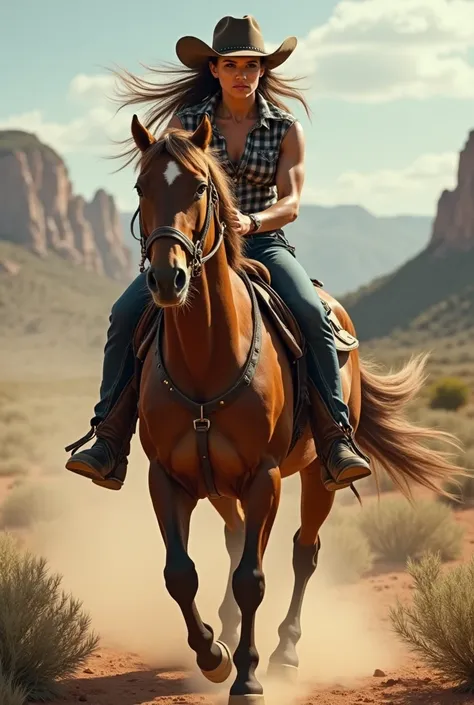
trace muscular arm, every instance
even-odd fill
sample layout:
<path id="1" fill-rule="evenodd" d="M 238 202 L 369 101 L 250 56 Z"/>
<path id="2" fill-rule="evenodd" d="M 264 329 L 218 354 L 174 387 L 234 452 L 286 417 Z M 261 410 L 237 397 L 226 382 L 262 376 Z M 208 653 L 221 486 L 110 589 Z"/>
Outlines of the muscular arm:
<path id="1" fill-rule="evenodd" d="M 261 227 L 256 235 L 283 227 L 297 218 L 299 210 L 300 199 L 304 181 L 304 163 L 305 149 L 303 129 L 299 122 L 295 122 L 290 128 L 282 141 L 277 170 L 276 181 L 278 196 L 278 201 L 267 209 L 258 213 L 262 223 Z M 174 114 L 166 127 L 182 129 L 182 124 L 179 118 Z"/>
<path id="2" fill-rule="evenodd" d="M 258 213 L 262 223 L 261 227 L 256 234 L 284 227 L 288 223 L 294 221 L 298 216 L 300 201 L 304 180 L 304 155 L 305 149 L 303 129 L 299 122 L 295 122 L 289 129 L 282 142 L 277 170 L 276 180 L 278 195 L 278 201 L 267 209 Z"/>

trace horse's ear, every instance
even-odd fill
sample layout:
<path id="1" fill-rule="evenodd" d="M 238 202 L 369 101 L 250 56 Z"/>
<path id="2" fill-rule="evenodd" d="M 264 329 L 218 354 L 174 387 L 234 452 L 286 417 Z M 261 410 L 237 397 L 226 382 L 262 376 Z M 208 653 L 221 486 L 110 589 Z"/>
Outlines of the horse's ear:
<path id="1" fill-rule="evenodd" d="M 192 135 L 191 140 L 195 145 L 205 151 L 209 145 L 212 139 L 212 126 L 210 121 L 207 115 L 204 115 L 199 125 Z"/>
<path id="2" fill-rule="evenodd" d="M 156 141 L 155 137 L 141 124 L 136 114 L 134 114 L 132 119 L 131 128 L 132 135 L 136 145 L 139 149 L 143 152 L 152 144 Z"/>

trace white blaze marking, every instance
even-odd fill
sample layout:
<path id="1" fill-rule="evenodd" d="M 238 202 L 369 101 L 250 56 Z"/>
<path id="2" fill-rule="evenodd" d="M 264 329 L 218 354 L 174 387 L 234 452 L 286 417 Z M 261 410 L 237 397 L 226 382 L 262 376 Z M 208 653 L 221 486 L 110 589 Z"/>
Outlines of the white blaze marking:
<path id="1" fill-rule="evenodd" d="M 169 186 L 171 186 L 178 176 L 182 174 L 178 166 L 175 161 L 170 161 L 164 173 L 164 176 Z"/>

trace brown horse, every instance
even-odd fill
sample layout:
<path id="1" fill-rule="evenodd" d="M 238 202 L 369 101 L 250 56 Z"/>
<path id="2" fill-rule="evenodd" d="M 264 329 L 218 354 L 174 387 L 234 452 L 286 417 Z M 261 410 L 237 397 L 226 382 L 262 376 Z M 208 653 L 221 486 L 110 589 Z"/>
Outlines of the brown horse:
<path id="1" fill-rule="evenodd" d="M 195 133 L 168 129 L 157 141 L 134 116 L 131 129 L 140 160 L 136 187 L 140 198 L 140 224 L 150 265 L 146 281 L 162 314 L 156 339 L 145 358 L 141 372 L 139 417 L 141 442 L 150 462 L 149 489 L 166 548 L 164 575 L 168 591 L 180 607 L 187 626 L 189 646 L 195 651 L 199 668 L 212 682 L 223 682 L 231 674 L 232 657 L 238 673 L 230 691 L 230 705 L 263 703 L 263 689 L 255 675 L 258 659 L 254 633 L 255 615 L 266 591 L 262 560 L 279 504 L 281 479 L 300 472 L 302 486 L 301 525 L 294 537 L 294 589 L 288 613 L 279 630 L 280 641 L 270 660 L 270 671 L 279 674 L 294 674 L 299 663 L 295 647 L 301 635 L 300 616 L 306 583 L 315 570 L 319 548 L 319 532 L 333 505 L 334 494 L 324 488 L 313 438 L 308 426 L 292 447 L 294 395 L 291 361 L 273 322 L 259 310 L 247 273 L 257 266 L 242 256 L 242 238 L 224 225 L 234 204 L 224 172 L 210 149 L 211 125 L 206 116 Z M 440 431 L 414 427 L 403 416 L 404 408 L 423 383 L 424 358 L 412 360 L 400 372 L 384 376 L 360 362 L 357 350 L 351 351 L 341 364 L 344 395 L 360 446 L 387 471 L 405 495 L 410 496 L 409 480 L 435 490 L 448 475 L 460 472 L 442 452 L 426 448 L 422 443 L 434 439 L 453 442 L 453 437 Z M 219 615 L 223 626 L 217 641 L 211 627 L 201 621 L 195 602 L 199 578 L 187 550 L 191 514 L 199 500 L 208 497 L 225 522 L 226 545 L 232 560 L 228 584 Z M 334 299 L 323 292 L 346 331 L 356 334 L 349 316 Z"/>

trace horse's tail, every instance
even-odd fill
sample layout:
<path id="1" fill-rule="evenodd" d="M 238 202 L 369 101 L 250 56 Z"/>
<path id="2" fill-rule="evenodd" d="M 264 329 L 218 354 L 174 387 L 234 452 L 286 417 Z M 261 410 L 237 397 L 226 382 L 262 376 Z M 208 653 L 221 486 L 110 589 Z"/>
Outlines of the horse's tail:
<path id="1" fill-rule="evenodd" d="M 415 483 L 435 491 L 438 495 L 453 496 L 442 487 L 442 482 L 467 473 L 450 460 L 447 445 L 459 451 L 461 447 L 459 440 L 454 435 L 442 430 L 420 426 L 410 421 L 406 415 L 407 404 L 416 396 L 426 380 L 425 368 L 428 354 L 415 356 L 397 372 L 382 374 L 373 362 L 360 361 L 362 403 L 360 420 L 355 439 L 371 459 L 376 473 L 377 467 L 384 469 L 398 488 L 410 500 L 412 496 L 411 485 Z M 437 449 L 429 446 L 437 446 L 446 449 Z"/>

